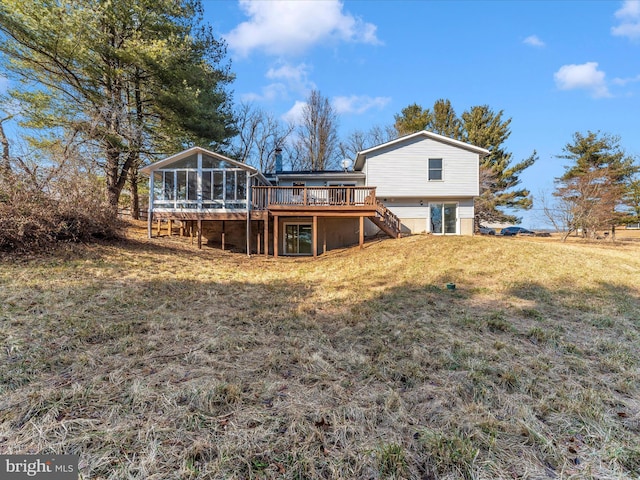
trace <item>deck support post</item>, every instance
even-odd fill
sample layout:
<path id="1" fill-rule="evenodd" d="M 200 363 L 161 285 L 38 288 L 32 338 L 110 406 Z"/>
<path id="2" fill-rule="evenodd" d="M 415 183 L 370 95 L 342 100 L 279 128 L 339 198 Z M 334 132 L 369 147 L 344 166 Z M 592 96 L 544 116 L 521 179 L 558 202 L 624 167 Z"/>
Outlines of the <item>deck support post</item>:
<path id="1" fill-rule="evenodd" d="M 157 222 L 157 236 L 159 237 L 161 234 L 161 219 L 158 219 Z"/>
<path id="2" fill-rule="evenodd" d="M 324 255 L 327 251 L 327 231 L 326 222 L 324 222 L 323 231 L 323 253 Z"/>
<path id="3" fill-rule="evenodd" d="M 199 219 L 197 221 L 197 227 L 198 245 L 198 249 L 201 249 L 202 247 L 202 221 L 203 220 Z"/>
<path id="4" fill-rule="evenodd" d="M 364 217 L 360 215 L 359 220 L 359 245 L 360 249 L 364 249 Z"/>
<path id="5" fill-rule="evenodd" d="M 318 223 L 318 219 L 317 215 L 313 215 L 312 228 L 312 247 L 313 257 L 317 257 L 317 252 L 318 238 L 317 231 Z"/>
<path id="6" fill-rule="evenodd" d="M 274 241 L 274 257 L 278 257 L 278 242 L 279 244 L 278 237 L 279 229 L 278 220 L 278 216 L 274 214 L 274 235 L 273 233 Z"/>
<path id="7" fill-rule="evenodd" d="M 152 238 L 153 222 L 153 211 L 149 211 L 148 214 L 148 238 L 150 239 Z"/>
<path id="8" fill-rule="evenodd" d="M 225 248 L 225 222 L 223 219 L 222 224 L 221 243 L 221 248 L 224 252 Z"/>
<path id="9" fill-rule="evenodd" d="M 269 219 L 268 212 L 265 213 L 264 226 L 264 255 L 268 257 L 269 251 Z"/>
<path id="10" fill-rule="evenodd" d="M 170 219 L 168 221 L 168 236 L 171 237 L 172 235 L 173 225 L 173 221 L 174 220 Z"/>
<path id="11" fill-rule="evenodd" d="M 184 237 L 185 233 L 185 221 L 183 220 L 180 221 L 179 235 L 180 237 Z"/>
<path id="12" fill-rule="evenodd" d="M 192 246 L 193 245 L 194 233 L 195 226 L 193 220 L 192 220 L 190 221 L 189 222 L 189 233 L 191 241 Z"/>
<path id="13" fill-rule="evenodd" d="M 258 231 L 256 241 L 257 255 L 259 255 L 262 253 L 261 250 L 262 245 L 261 244 L 261 235 Z"/>

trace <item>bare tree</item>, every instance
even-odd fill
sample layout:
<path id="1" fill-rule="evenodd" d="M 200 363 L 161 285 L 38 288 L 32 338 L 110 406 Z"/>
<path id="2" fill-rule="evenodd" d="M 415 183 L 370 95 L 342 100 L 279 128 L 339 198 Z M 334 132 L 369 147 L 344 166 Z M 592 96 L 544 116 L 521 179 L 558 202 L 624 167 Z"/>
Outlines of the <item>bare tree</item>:
<path id="1" fill-rule="evenodd" d="M 374 146 L 382 144 L 397 138 L 396 129 L 392 126 L 373 126 L 369 131 L 355 130 L 350 133 L 344 141 L 340 142 L 339 147 L 340 154 L 343 158 L 354 159 L 358 152 L 365 150 Z"/>
<path id="2" fill-rule="evenodd" d="M 255 107 L 251 104 L 242 103 L 236 113 L 236 127 L 239 133 L 234 139 L 233 148 L 233 154 L 238 160 L 252 165 L 264 172 L 274 171 L 275 161 L 274 152 L 278 147 L 282 147 L 295 128 L 293 124 L 286 124 L 263 110 Z"/>
<path id="3" fill-rule="evenodd" d="M 542 192 L 536 197 L 536 201 L 540 207 L 544 218 L 554 227 L 555 231 L 562 234 L 563 243 L 571 233 L 575 231 L 574 227 L 575 223 L 573 218 L 574 214 L 574 210 L 572 202 L 564 198 L 556 198 L 552 202 L 548 197 L 546 193 Z"/>
<path id="4" fill-rule="evenodd" d="M 295 152 L 292 159 L 292 164 L 300 169 L 309 170 L 325 170 L 336 166 L 339 152 L 338 145 L 338 119 L 337 114 L 327 98 L 322 96 L 318 90 L 312 90 L 303 109 L 301 122 L 298 127 L 297 138 L 294 144 Z"/>
<path id="5" fill-rule="evenodd" d="M 342 158 L 349 159 L 354 159 L 357 153 L 370 147 L 371 146 L 367 133 L 361 130 L 353 130 L 346 138 L 346 139 L 340 142 L 338 147 Z"/>
<path id="6" fill-rule="evenodd" d="M 595 238 L 598 229 L 607 229 L 616 224 L 622 214 L 616 209 L 624 192 L 622 185 L 613 180 L 614 175 L 612 167 L 602 167 L 565 180 L 556 190 L 554 194 L 560 201 L 560 208 L 567 220 L 569 233 L 580 230 L 583 236 Z"/>
<path id="7" fill-rule="evenodd" d="M 232 154 L 238 160 L 244 163 L 249 163 L 250 158 L 260 120 L 260 110 L 255 109 L 252 104 L 242 102 L 235 113 L 235 125 L 238 132 L 237 136 L 233 138 L 232 149 Z"/>
<path id="8" fill-rule="evenodd" d="M 378 125 L 371 128 L 368 133 L 370 137 L 373 146 L 382 144 L 398 138 L 398 135 L 393 125 L 389 125 L 381 126 Z"/>

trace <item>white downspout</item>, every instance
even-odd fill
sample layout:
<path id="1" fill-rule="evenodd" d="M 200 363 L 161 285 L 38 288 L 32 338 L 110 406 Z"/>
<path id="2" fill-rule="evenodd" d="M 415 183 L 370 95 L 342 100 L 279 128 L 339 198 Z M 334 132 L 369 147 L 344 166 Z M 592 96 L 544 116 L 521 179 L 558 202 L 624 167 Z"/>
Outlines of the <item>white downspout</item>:
<path id="1" fill-rule="evenodd" d="M 250 246 L 251 242 L 250 236 L 251 232 L 251 220 L 250 216 L 251 208 L 251 199 L 252 187 L 251 183 L 254 176 L 257 176 L 259 172 L 252 174 L 251 175 L 248 169 L 246 172 L 246 181 L 247 189 L 246 196 L 247 212 L 246 235 L 246 240 L 247 254 L 250 258 L 251 254 Z"/>
<path id="2" fill-rule="evenodd" d="M 150 239 L 152 236 L 152 217 L 153 213 L 154 193 L 153 189 L 154 183 L 153 178 L 154 180 L 155 171 L 151 171 L 149 178 L 149 197 L 148 214 L 147 212 L 148 218 L 148 238 Z"/>

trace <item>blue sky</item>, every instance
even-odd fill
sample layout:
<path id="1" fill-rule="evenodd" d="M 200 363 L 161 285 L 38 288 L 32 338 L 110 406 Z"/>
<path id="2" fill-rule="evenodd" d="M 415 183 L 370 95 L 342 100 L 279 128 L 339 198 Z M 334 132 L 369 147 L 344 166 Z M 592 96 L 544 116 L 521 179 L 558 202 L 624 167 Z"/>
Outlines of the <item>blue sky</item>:
<path id="1" fill-rule="evenodd" d="M 283 119 L 295 118 L 311 88 L 330 98 L 340 117 L 340 133 L 345 136 L 354 129 L 367 130 L 373 126 L 392 124 L 394 115 L 413 102 L 429 108 L 438 98 L 449 98 L 458 114 L 474 105 L 486 104 L 512 118 L 511 135 L 506 147 L 518 161 L 537 149 L 540 160 L 523 175 L 523 184 L 535 194 L 553 189 L 553 178 L 562 174 L 563 159 L 555 158 L 576 131 L 598 130 L 621 136 L 621 145 L 640 160 L 640 133 L 637 120 L 640 104 L 640 1 L 334 1 L 204 1 L 205 17 L 218 35 L 225 38 L 236 79 L 232 87 L 235 102 L 249 101 Z M 525 214 L 523 224 L 534 228 L 545 223 L 535 209 Z"/>

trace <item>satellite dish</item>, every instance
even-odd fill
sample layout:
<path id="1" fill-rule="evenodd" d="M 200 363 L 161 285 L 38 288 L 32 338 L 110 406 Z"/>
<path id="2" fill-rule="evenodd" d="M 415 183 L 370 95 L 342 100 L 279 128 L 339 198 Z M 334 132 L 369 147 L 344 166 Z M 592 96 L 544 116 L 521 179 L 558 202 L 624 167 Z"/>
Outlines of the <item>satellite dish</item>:
<path id="1" fill-rule="evenodd" d="M 341 161 L 341 165 L 344 170 L 347 171 L 350 166 L 352 165 L 352 161 L 350 159 L 346 158 Z"/>

